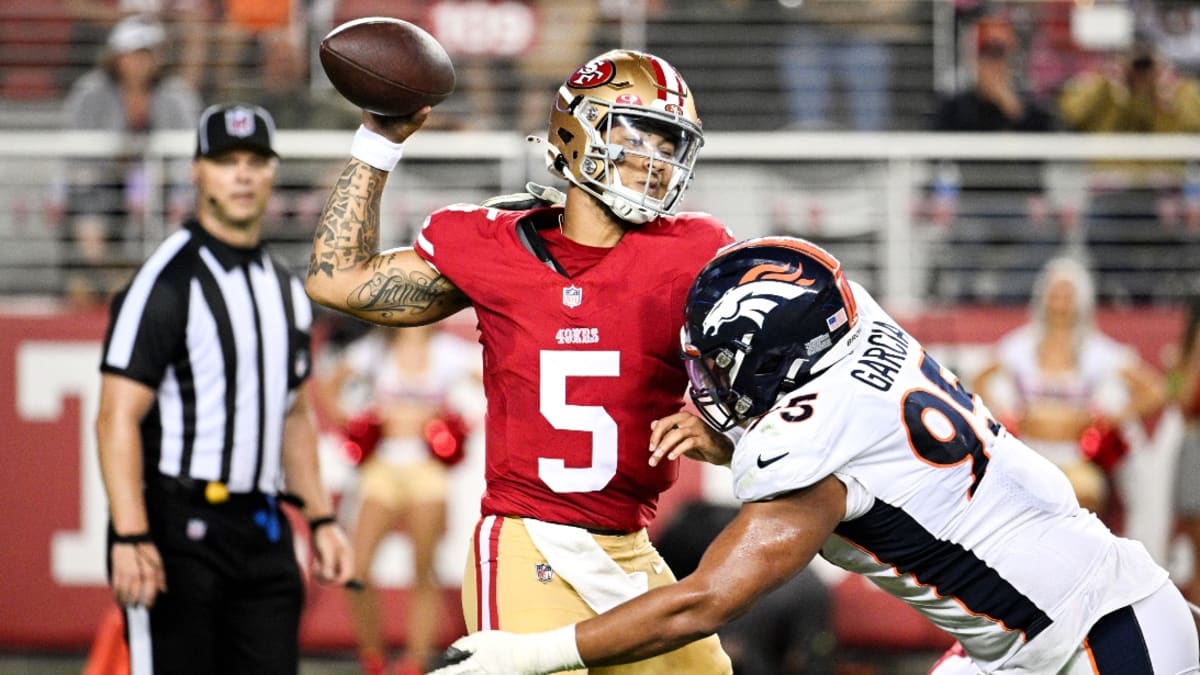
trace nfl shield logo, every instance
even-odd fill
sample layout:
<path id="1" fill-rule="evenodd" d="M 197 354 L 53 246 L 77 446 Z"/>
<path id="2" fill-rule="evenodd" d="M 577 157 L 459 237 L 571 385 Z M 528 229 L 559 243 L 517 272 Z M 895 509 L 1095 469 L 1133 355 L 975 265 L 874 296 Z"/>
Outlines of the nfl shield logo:
<path id="1" fill-rule="evenodd" d="M 227 134 L 232 137 L 239 138 L 245 138 L 254 134 L 255 130 L 255 120 L 253 111 L 245 108 L 238 107 L 227 111 L 225 114 L 225 122 Z"/>
<path id="2" fill-rule="evenodd" d="M 579 306 L 582 301 L 582 289 L 573 285 L 568 287 L 563 288 L 563 293 L 562 300 L 564 305 L 568 308 L 574 308 Z"/>
<path id="3" fill-rule="evenodd" d="M 186 527 L 186 534 L 189 539 L 195 541 L 200 541 L 206 536 L 207 530 L 207 522 L 198 518 L 192 518 L 188 520 Z"/>
<path id="4" fill-rule="evenodd" d="M 537 563 L 535 567 L 536 573 L 538 580 L 544 584 L 553 580 L 553 571 L 549 564 L 545 563 Z"/>

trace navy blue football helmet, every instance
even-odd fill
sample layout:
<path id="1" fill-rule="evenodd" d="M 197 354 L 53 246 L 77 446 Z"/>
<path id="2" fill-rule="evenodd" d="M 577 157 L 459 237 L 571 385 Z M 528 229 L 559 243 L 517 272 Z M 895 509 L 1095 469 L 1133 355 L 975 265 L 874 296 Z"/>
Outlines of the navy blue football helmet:
<path id="1" fill-rule="evenodd" d="M 680 341 L 689 376 L 691 398 L 710 425 L 722 432 L 768 411 L 782 395 L 806 383 L 849 353 L 859 322 L 855 300 L 838 260 L 819 246 L 802 239 L 778 236 L 753 239 L 725 247 L 699 274 L 689 291 Z"/>

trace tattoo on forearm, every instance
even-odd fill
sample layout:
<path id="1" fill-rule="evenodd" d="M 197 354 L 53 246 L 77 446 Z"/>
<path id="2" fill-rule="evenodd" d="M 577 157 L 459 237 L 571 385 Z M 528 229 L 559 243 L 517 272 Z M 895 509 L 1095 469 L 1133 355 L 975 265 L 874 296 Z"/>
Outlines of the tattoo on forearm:
<path id="1" fill-rule="evenodd" d="M 360 163 L 350 163 L 339 177 L 327 201 L 315 234 L 308 272 L 309 278 L 321 273 L 331 278 L 334 270 L 352 267 L 367 260 L 378 253 L 381 194 L 384 174 Z"/>
<path id="2" fill-rule="evenodd" d="M 395 314 L 409 312 L 416 314 L 423 313 L 435 304 L 462 304 L 461 294 L 445 277 L 424 275 L 420 273 L 407 273 L 403 270 L 392 269 L 378 272 L 366 283 L 352 291 L 346 300 L 347 307 L 362 312 L 378 312 L 383 319 Z"/>

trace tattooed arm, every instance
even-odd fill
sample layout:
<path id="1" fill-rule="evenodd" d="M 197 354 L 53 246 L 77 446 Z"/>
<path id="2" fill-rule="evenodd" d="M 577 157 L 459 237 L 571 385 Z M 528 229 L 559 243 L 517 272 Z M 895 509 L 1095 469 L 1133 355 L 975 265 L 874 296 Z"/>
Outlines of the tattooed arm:
<path id="1" fill-rule="evenodd" d="M 315 302 L 373 323 L 396 326 L 426 324 L 444 318 L 470 305 L 466 296 L 408 247 L 379 252 L 380 203 L 388 173 L 370 166 L 356 159 L 351 159 L 335 184 L 324 208 L 315 234 L 306 283 L 306 292 Z M 364 112 L 364 125 L 396 142 L 401 142 L 420 127 L 429 112 L 425 109 L 407 120 L 382 118 Z"/>

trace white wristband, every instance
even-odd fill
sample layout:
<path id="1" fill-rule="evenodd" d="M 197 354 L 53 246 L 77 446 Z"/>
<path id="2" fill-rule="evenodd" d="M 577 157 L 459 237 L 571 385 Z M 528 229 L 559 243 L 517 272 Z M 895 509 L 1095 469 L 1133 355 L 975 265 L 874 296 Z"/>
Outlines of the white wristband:
<path id="1" fill-rule="evenodd" d="M 523 644 L 517 644 L 513 652 L 523 658 L 518 663 L 519 672 L 551 673 L 582 668 L 584 665 L 578 651 L 575 636 L 575 625 L 571 624 L 554 630 L 538 633 L 518 635 Z"/>
<path id="2" fill-rule="evenodd" d="M 365 127 L 360 125 L 353 139 L 351 150 L 352 157 L 382 171 L 391 172 L 400 161 L 403 151 L 403 144 L 392 142 L 383 136 Z"/>

